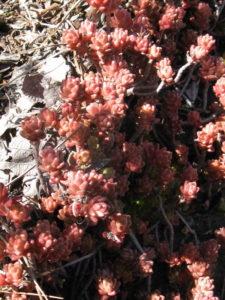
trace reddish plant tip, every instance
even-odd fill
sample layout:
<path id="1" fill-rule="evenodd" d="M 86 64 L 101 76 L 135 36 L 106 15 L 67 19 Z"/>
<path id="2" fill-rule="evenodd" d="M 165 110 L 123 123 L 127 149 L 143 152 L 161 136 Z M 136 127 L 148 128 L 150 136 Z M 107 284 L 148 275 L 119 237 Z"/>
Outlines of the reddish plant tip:
<path id="1" fill-rule="evenodd" d="M 51 183 L 59 183 L 63 178 L 63 170 L 65 169 L 66 165 L 63 158 L 63 154 L 59 149 L 58 151 L 54 150 L 51 146 L 48 146 L 47 148 L 41 151 L 41 155 L 38 159 L 39 163 L 40 161 L 40 167 L 39 165 L 40 170 L 49 174 Z"/>
<path id="2" fill-rule="evenodd" d="M 58 121 L 59 121 L 59 117 L 58 113 L 54 110 L 51 110 L 47 108 L 43 108 L 39 114 L 39 116 L 40 120 L 44 122 L 46 127 L 57 127 Z"/>
<path id="3" fill-rule="evenodd" d="M 114 234 L 116 235 L 119 234 L 129 234 L 130 232 L 131 221 L 131 217 L 128 215 L 124 215 L 120 213 L 117 213 L 117 214 L 111 217 L 110 216 L 110 221 L 108 225 L 108 229 Z"/>
<path id="4" fill-rule="evenodd" d="M 98 270 L 97 281 L 97 285 L 98 293 L 101 295 L 110 297 L 114 296 L 118 293 L 120 285 L 120 283 L 114 276 L 112 272 L 108 269 Z"/>
<path id="5" fill-rule="evenodd" d="M 181 200 L 181 202 L 183 202 L 190 203 L 196 196 L 200 189 L 197 186 L 196 182 L 191 182 L 185 181 L 183 186 L 180 187 L 180 190 L 184 199 Z"/>
<path id="6" fill-rule="evenodd" d="M 163 81 L 170 83 L 174 80 L 173 79 L 174 74 L 173 70 L 171 66 L 171 62 L 169 58 L 165 57 L 166 58 L 162 58 L 159 62 L 156 63 L 157 73 L 158 77 Z"/>
<path id="7" fill-rule="evenodd" d="M 45 137 L 45 131 L 44 133 L 45 127 L 45 123 L 35 116 L 30 116 L 32 117 L 26 117 L 24 121 L 24 122 L 21 123 L 22 131 L 20 132 L 21 136 L 22 136 L 27 139 L 32 143 L 39 143 L 41 139 Z"/>
<path id="8" fill-rule="evenodd" d="M 63 34 L 62 41 L 67 44 L 67 49 L 70 50 L 77 50 L 79 51 L 82 47 L 82 37 L 79 31 L 78 30 L 68 29 Z"/>
<path id="9" fill-rule="evenodd" d="M 17 287 L 22 283 L 23 279 L 23 274 L 25 273 L 23 269 L 22 264 L 19 262 L 15 262 L 14 264 L 12 263 L 8 264 L 4 266 L 4 271 L 6 275 L 6 283 L 15 287 Z"/>
<path id="10" fill-rule="evenodd" d="M 102 12 L 103 12 L 107 15 L 109 15 L 113 12 L 118 8 L 118 5 L 120 1 L 116 0 L 86 0 L 89 4 Z"/>

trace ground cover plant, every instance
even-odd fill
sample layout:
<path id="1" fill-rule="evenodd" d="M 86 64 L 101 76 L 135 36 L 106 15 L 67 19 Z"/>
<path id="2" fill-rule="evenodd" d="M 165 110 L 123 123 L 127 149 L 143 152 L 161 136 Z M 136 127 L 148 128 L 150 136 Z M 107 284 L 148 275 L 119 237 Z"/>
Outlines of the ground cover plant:
<path id="1" fill-rule="evenodd" d="M 223 299 L 225 289 L 224 272 L 225 225 L 224 214 L 225 144 L 225 66 L 223 55 L 224 42 L 221 38 L 224 33 L 224 1 L 181 0 L 177 1 L 145 0 L 141 1 L 90 0 L 74 4 L 67 17 L 74 9 L 80 17 L 67 23 L 60 36 L 53 36 L 63 50 L 72 67 L 66 78 L 60 83 L 59 100 L 49 104 L 44 101 L 36 106 L 36 112 L 31 105 L 28 114 L 16 122 L 20 125 L 11 129 L 3 135 L 10 149 L 14 137 L 21 139 L 31 147 L 35 163 L 31 168 L 36 170 L 35 193 L 29 198 L 24 190 L 23 172 L 8 182 L 0 183 L 0 214 L 1 218 L 0 247 L 0 286 L 2 299 L 22 300 L 29 299 L 145 299 L 149 300 L 164 299 L 210 300 Z M 34 97 L 45 89 L 40 85 L 42 77 L 38 72 L 34 77 L 25 77 L 22 88 L 23 92 Z M 43 15 L 57 7 L 51 4 Z M 7 84 L 2 84 L 2 90 L 7 92 Z M 30 16 L 32 26 L 37 26 Z M 63 17 L 60 24 L 67 21 Z"/>

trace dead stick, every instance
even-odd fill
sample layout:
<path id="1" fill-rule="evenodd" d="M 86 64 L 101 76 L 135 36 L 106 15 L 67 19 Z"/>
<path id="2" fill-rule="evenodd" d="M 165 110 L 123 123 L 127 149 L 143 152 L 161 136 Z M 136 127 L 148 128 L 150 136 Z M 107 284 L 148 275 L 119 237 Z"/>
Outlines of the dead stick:
<path id="1" fill-rule="evenodd" d="M 58 267 L 53 270 L 47 271 L 41 274 L 41 276 L 44 276 L 54 272 L 57 270 L 63 269 L 63 268 L 71 266 L 80 262 L 91 257 L 92 256 L 97 252 L 95 251 L 91 253 L 75 260 L 68 263 L 60 267 Z"/>
<path id="2" fill-rule="evenodd" d="M 167 216 L 163 206 L 163 203 L 162 199 L 160 195 L 158 195 L 159 200 L 160 204 L 160 210 L 164 218 L 170 229 L 170 249 L 172 253 L 173 251 L 173 247 L 174 235 L 174 231 L 172 223 L 170 222 Z"/>
<path id="3" fill-rule="evenodd" d="M 130 235 L 131 238 L 138 250 L 143 254 L 145 252 L 139 242 L 135 236 L 133 232 L 131 232 Z"/>
<path id="4" fill-rule="evenodd" d="M 27 258 L 25 257 L 23 257 L 23 260 L 27 268 L 27 270 L 33 280 L 34 284 L 35 284 L 36 290 L 39 295 L 40 299 L 43 299 L 48 300 L 48 297 L 47 296 L 42 289 L 37 281 L 36 277 L 33 271 L 30 266 Z"/>
<path id="5" fill-rule="evenodd" d="M 36 293 L 24 292 L 13 291 L 15 290 L 11 291 L 3 290 L 0 289 L 0 293 L 11 294 L 21 295 L 34 296 L 38 297 L 40 296 Z M 62 297 L 50 295 L 46 295 L 50 298 L 53 299 L 64 300 L 64 298 Z"/>
<path id="6" fill-rule="evenodd" d="M 175 211 L 178 216 L 186 226 L 190 232 L 194 235 L 196 245 L 199 245 L 199 240 L 198 240 L 196 232 L 192 229 L 188 223 L 184 218 L 179 212 L 180 211 L 175 210 L 177 211 Z"/>
<path id="7" fill-rule="evenodd" d="M 59 6 L 55 3 L 54 3 L 48 7 L 44 9 L 40 12 L 39 11 L 39 16 L 43 15 L 49 11 L 55 9 L 59 8 Z"/>
<path id="8" fill-rule="evenodd" d="M 193 61 L 191 60 L 189 61 L 179 69 L 176 76 L 174 80 L 174 83 L 178 83 L 183 73 L 187 68 L 193 64 Z"/>

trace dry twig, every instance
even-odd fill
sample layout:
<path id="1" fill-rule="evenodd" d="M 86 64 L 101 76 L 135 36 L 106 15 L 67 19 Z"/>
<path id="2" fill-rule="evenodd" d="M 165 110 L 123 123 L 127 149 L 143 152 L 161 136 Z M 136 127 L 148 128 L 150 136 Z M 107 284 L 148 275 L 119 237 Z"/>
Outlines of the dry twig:
<path id="1" fill-rule="evenodd" d="M 193 234 L 195 241 L 196 245 L 199 245 L 199 241 L 196 233 L 190 226 L 183 216 L 179 213 L 180 212 L 176 210 L 176 213 L 178 216 L 186 226 L 190 232 L 192 234 Z"/>
<path id="2" fill-rule="evenodd" d="M 160 205 L 160 210 L 166 222 L 169 227 L 170 231 L 170 248 L 171 252 L 173 252 L 173 248 L 174 236 L 174 231 L 172 223 L 170 222 L 167 216 L 163 206 L 163 202 L 161 197 L 159 194 L 158 197 Z"/>

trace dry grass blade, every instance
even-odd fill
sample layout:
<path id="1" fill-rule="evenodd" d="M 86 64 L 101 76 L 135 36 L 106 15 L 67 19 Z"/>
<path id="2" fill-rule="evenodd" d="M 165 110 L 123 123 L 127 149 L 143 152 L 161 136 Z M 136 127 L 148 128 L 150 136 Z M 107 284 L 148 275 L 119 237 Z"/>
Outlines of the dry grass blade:
<path id="1" fill-rule="evenodd" d="M 192 234 L 193 234 L 195 241 L 196 245 L 199 245 L 199 241 L 196 233 L 190 226 L 186 220 L 184 218 L 179 212 L 179 211 L 176 210 L 176 213 L 178 216 L 186 226 L 190 232 Z"/>
<path id="2" fill-rule="evenodd" d="M 162 196 L 158 195 L 160 206 L 160 210 L 170 230 L 170 248 L 171 252 L 173 252 L 173 248 L 174 236 L 174 231 L 172 223 L 170 222 L 167 216 L 163 206 L 163 202 L 161 197 Z"/>
<path id="3" fill-rule="evenodd" d="M 142 253 L 144 253 L 145 252 L 139 242 L 135 236 L 133 232 L 131 232 L 130 235 L 131 238 L 138 250 Z"/>
<path id="4" fill-rule="evenodd" d="M 23 257 L 23 260 L 27 268 L 27 270 L 33 281 L 35 285 L 37 293 L 38 293 L 39 297 L 41 300 L 43 299 L 47 300 L 49 299 L 47 295 L 45 293 L 40 286 L 34 273 L 30 266 L 27 258 L 25 257 Z"/>
<path id="5" fill-rule="evenodd" d="M 95 255 L 96 251 L 93 252 L 87 255 L 83 256 L 82 257 L 72 261 L 62 266 L 58 267 L 53 270 L 47 271 L 41 274 L 41 276 L 44 276 L 54 272 L 58 270 L 65 269 L 63 268 L 68 267 L 76 264 L 84 260 L 88 259 L 94 255 Z"/>
<path id="6" fill-rule="evenodd" d="M 0 293 L 7 294 L 25 295 L 28 296 L 39 297 L 39 294 L 35 293 L 25 292 L 12 291 L 2 290 L 0 288 Z M 46 296 L 50 298 L 48 299 L 64 300 L 64 298 L 62 297 L 52 295 L 48 295 Z"/>

